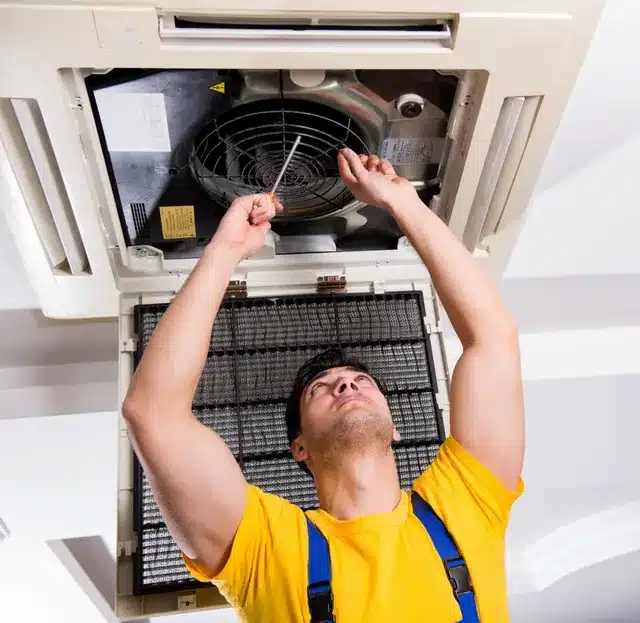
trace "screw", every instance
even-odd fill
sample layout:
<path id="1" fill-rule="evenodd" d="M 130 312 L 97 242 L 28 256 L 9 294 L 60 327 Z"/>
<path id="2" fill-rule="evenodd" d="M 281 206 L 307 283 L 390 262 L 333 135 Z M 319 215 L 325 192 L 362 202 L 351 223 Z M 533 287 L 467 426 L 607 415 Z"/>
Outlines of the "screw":
<path id="1" fill-rule="evenodd" d="M 418 116 L 422 113 L 423 107 L 419 102 L 414 101 L 410 101 L 403 104 L 400 108 L 400 112 L 404 118 L 414 118 Z"/>
<path id="2" fill-rule="evenodd" d="M 139 257 L 154 257 L 158 255 L 156 251 L 144 248 L 145 247 L 136 247 L 135 252 L 136 256 Z"/>

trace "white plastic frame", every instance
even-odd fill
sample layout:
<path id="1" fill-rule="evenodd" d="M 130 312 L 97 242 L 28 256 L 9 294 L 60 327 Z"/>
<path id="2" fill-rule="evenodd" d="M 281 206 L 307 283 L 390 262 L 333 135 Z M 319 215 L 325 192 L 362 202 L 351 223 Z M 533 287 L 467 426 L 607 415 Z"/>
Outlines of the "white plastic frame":
<path id="1" fill-rule="evenodd" d="M 132 553 L 137 537 L 133 529 L 133 449 L 125 420 L 120 417 L 118 460 L 118 514 L 117 537 L 118 543 L 116 613 L 123 621 L 153 615 L 168 614 L 180 611 L 182 595 L 193 595 L 198 609 L 225 608 L 230 607 L 214 588 L 202 588 L 174 593 L 160 593 L 152 595 L 133 596 L 133 562 Z M 446 434 L 449 434 L 449 374 L 440 324 L 437 297 L 424 268 L 412 274 L 405 274 L 404 278 L 390 280 L 384 284 L 386 292 L 415 290 L 422 291 L 425 313 L 423 320 L 429 336 L 437 385 L 436 402 L 441 411 Z M 173 295 L 160 293 L 141 295 L 122 295 L 120 304 L 119 341 L 119 402 L 123 401 L 130 383 L 134 368 L 133 351 L 137 337 L 134 332 L 134 307 L 139 304 L 156 304 L 169 303 Z M 378 267 L 365 265 L 350 274 L 350 293 L 370 292 L 370 272 Z M 271 283 L 259 286 L 248 284 L 249 296 L 269 296 L 274 292 Z M 297 295 L 312 292 L 311 284 L 287 287 L 286 294 Z"/>

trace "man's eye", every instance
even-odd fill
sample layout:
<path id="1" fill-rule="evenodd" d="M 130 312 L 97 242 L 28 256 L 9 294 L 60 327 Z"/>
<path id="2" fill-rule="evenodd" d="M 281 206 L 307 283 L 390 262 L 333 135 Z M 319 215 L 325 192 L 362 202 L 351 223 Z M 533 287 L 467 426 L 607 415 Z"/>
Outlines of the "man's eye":
<path id="1" fill-rule="evenodd" d="M 355 379 L 358 381 L 364 381 L 368 383 L 371 383 L 371 378 L 366 375 L 360 375 Z"/>
<path id="2" fill-rule="evenodd" d="M 319 383 L 316 383 L 318 384 L 314 384 L 309 391 L 310 395 L 313 396 L 316 392 L 316 390 L 323 384 Z"/>

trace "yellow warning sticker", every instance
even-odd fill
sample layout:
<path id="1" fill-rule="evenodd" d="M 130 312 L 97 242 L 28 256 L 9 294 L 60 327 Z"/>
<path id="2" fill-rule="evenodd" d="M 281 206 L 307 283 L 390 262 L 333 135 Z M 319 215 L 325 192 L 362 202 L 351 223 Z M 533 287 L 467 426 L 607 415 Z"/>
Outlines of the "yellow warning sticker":
<path id="1" fill-rule="evenodd" d="M 173 239 L 188 238 L 192 238 L 196 237 L 196 231 L 194 206 L 161 206 L 160 211 L 161 225 L 163 238 L 168 240 Z"/>
<path id="2" fill-rule="evenodd" d="M 224 94 L 225 92 L 225 84 L 224 82 L 220 82 L 210 87 L 209 86 L 210 90 L 220 93 Z"/>

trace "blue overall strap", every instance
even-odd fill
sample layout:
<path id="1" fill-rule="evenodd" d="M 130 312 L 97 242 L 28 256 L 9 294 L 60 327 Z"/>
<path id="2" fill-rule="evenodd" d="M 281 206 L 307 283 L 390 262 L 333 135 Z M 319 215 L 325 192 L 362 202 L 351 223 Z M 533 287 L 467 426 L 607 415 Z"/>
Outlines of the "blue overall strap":
<path id="1" fill-rule="evenodd" d="M 310 623 L 335 623 L 335 618 L 333 612 L 333 594 L 331 588 L 331 566 L 328 542 L 318 528 L 306 516 L 308 536 L 308 583 L 307 592 L 309 609 L 311 614 Z"/>
<path id="2" fill-rule="evenodd" d="M 445 525 L 428 503 L 423 500 L 414 490 L 412 496 L 413 512 L 421 522 L 427 531 L 436 549 L 444 564 L 448 577 L 461 610 L 463 623 L 479 623 L 479 619 L 475 597 L 467 565 L 459 550 Z"/>

